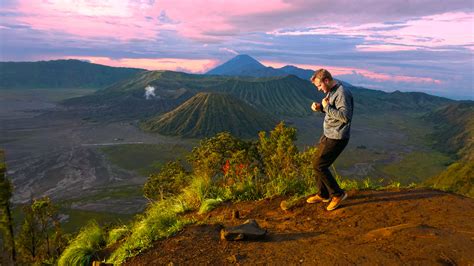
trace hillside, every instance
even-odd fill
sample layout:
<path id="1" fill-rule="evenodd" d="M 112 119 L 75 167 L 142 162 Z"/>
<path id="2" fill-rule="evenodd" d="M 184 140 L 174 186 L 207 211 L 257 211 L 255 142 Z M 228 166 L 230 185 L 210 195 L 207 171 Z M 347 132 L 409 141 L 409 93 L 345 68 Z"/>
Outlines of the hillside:
<path id="1" fill-rule="evenodd" d="M 351 192 L 341 209 L 331 212 L 324 211 L 324 204 L 308 205 L 301 200 L 291 209 L 285 212 L 279 208 L 282 198 L 268 199 L 224 205 L 204 215 L 190 214 L 201 224 L 188 227 L 171 238 L 155 242 L 152 248 L 127 261 L 125 265 L 209 264 L 216 265 L 230 264 L 251 265 L 259 264 L 282 265 L 346 265 L 350 264 L 379 265 L 471 265 L 474 261 L 474 243 L 472 239 L 474 235 L 474 200 L 460 196 L 432 190 L 394 190 L 392 191 L 365 191 Z M 229 226 L 240 224 L 247 219 L 254 219 L 269 232 L 267 238 L 261 241 L 247 241 L 227 242 L 219 240 L 219 231 L 222 225 Z M 231 212 L 238 209 L 242 217 L 238 220 L 231 219 Z"/>
<path id="2" fill-rule="evenodd" d="M 430 121 L 436 125 L 436 129 L 432 136 L 435 143 L 434 146 L 438 149 L 447 152 L 456 154 L 458 160 L 452 164 L 444 171 L 438 175 L 426 181 L 426 184 L 433 186 L 435 188 L 451 191 L 472 197 L 474 197 L 474 102 L 470 101 L 453 103 L 442 107 L 426 115 L 424 118 Z"/>
<path id="3" fill-rule="evenodd" d="M 426 181 L 425 183 L 437 189 L 443 189 L 441 190 L 451 191 L 474 198 L 474 161 L 460 160 L 450 165 L 445 171 L 444 171 L 438 175 Z"/>
<path id="4" fill-rule="evenodd" d="M 257 108 L 261 108 L 265 111 L 274 115 L 299 116 L 306 116 L 312 113 L 308 107 L 314 99 L 321 99 L 322 95 L 319 95 L 310 83 L 293 76 L 256 78 L 250 77 L 234 77 L 197 75 L 168 71 L 148 71 L 97 92 L 95 94 L 68 100 L 64 102 L 65 106 L 74 109 L 82 109 L 84 116 L 97 116 L 109 118 L 135 118 L 144 119 L 170 111 L 199 92 L 217 92 L 230 94 Z M 147 98 L 145 94 L 147 86 L 154 87 L 154 95 Z"/>
<path id="5" fill-rule="evenodd" d="M 169 135 L 189 137 L 208 137 L 213 136 L 219 132 L 226 131 L 230 132 L 232 135 L 242 137 L 254 137 L 258 131 L 272 129 L 277 122 L 269 115 L 257 110 L 244 102 L 228 94 L 212 93 L 199 93 L 182 104 L 175 109 L 165 114 L 148 120 L 141 124 L 141 128 L 147 131 L 153 132 L 157 132 L 164 135 Z"/>
<path id="6" fill-rule="evenodd" d="M 316 92 L 315 87 L 309 82 L 292 75 L 281 77 L 272 77 L 253 79 L 243 79 L 235 77 L 226 81 L 221 84 L 211 86 L 207 90 L 229 93 L 243 100 L 272 114 L 282 116 L 297 116 L 302 117 L 310 115 L 312 112 L 309 107 L 312 101 L 320 101 L 323 95 Z"/>
<path id="7" fill-rule="evenodd" d="M 168 71 L 148 71 L 139 74 L 129 79 L 115 84 L 88 96 L 68 100 L 63 103 L 72 111 L 79 110 L 82 116 L 104 119 L 147 119 L 170 111 L 199 92 L 211 92 L 228 93 L 253 106 L 278 117 L 305 117 L 313 114 L 309 107 L 312 101 L 321 101 L 323 96 L 309 81 L 301 79 L 293 75 L 261 78 L 249 77 L 199 75 Z M 426 113 L 446 103 L 455 102 L 451 100 L 422 93 L 411 93 L 397 92 L 389 93 L 357 87 L 346 84 L 353 92 L 355 103 L 355 109 L 358 114 L 369 114 L 387 112 L 407 112 Z M 146 98 L 146 90 L 149 86 L 155 88 L 152 96 Z"/>
<path id="8" fill-rule="evenodd" d="M 91 88 L 100 89 L 122 80 L 128 79 L 136 74 L 145 71 L 142 69 L 130 68 L 112 67 L 90 63 L 78 60 L 54 60 L 52 61 L 24 62 L 0 62 L 0 89 L 34 89 L 45 88 L 49 89 L 54 88 Z"/>
<path id="9" fill-rule="evenodd" d="M 474 101 L 465 101 L 463 102 L 455 102 L 445 106 L 443 106 L 428 114 L 423 118 L 436 124 L 436 132 L 432 134 L 432 137 L 436 143 L 435 144 L 438 148 L 447 152 L 456 153 L 459 157 L 468 160 L 474 160 Z"/>
<path id="10" fill-rule="evenodd" d="M 403 92 L 397 91 L 389 93 L 381 91 L 374 90 L 358 87 L 349 87 L 353 93 L 355 104 L 355 111 L 364 113 L 383 112 L 399 111 L 403 112 L 408 111 L 408 112 L 427 113 L 441 106 L 455 101 L 449 99 L 418 92 Z"/>

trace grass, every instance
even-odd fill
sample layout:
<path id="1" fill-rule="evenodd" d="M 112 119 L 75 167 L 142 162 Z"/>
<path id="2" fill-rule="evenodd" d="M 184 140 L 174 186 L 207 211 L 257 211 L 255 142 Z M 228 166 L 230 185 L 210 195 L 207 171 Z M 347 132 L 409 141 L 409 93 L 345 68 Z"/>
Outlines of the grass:
<path id="1" fill-rule="evenodd" d="M 110 162 L 115 165 L 127 170 L 134 171 L 144 176 L 148 176 L 150 174 L 158 171 L 166 162 L 175 160 L 183 157 L 190 149 L 184 144 L 126 144 L 122 145 L 118 145 L 103 147 L 100 150 L 105 153 Z"/>
<path id="2" fill-rule="evenodd" d="M 91 265 L 92 261 L 96 258 L 97 251 L 101 249 L 105 244 L 104 232 L 98 224 L 94 222 L 90 222 L 87 226 L 83 228 L 77 236 L 67 247 L 61 255 L 58 261 L 58 266 L 69 265 Z"/>
<path id="3" fill-rule="evenodd" d="M 207 199 L 203 201 L 200 207 L 198 212 L 199 214 L 203 214 L 208 212 L 212 210 L 224 201 L 220 198 L 216 198 L 218 199 Z"/>
<path id="4" fill-rule="evenodd" d="M 107 262 L 110 263 L 119 264 L 123 263 L 126 259 L 136 255 L 152 246 L 153 242 L 160 239 L 166 238 L 181 230 L 184 226 L 193 222 L 194 221 L 183 218 L 177 215 L 184 209 L 178 208 L 169 208 L 175 204 L 177 200 L 171 199 L 152 204 L 147 210 L 141 219 L 136 220 L 131 227 L 131 233 L 119 247 L 112 253 Z"/>
<path id="5" fill-rule="evenodd" d="M 130 234 L 130 230 L 127 226 L 123 225 L 112 229 L 108 232 L 107 241 L 107 246 L 110 246 L 114 244 L 125 237 L 129 234 Z"/>

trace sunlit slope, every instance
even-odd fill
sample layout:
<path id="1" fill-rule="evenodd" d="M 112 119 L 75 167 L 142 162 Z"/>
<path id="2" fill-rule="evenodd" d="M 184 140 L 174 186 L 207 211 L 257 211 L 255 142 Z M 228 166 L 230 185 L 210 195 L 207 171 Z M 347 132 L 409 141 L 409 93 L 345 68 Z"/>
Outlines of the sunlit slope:
<path id="1" fill-rule="evenodd" d="M 437 125 L 436 132 L 432 135 L 436 142 L 436 147 L 447 152 L 455 153 L 459 159 L 440 174 L 427 181 L 427 184 L 431 185 L 436 188 L 447 190 L 474 197 L 474 110 L 474 102 L 469 101 L 458 102 L 444 106 L 427 115 L 426 119 L 430 120 Z"/>

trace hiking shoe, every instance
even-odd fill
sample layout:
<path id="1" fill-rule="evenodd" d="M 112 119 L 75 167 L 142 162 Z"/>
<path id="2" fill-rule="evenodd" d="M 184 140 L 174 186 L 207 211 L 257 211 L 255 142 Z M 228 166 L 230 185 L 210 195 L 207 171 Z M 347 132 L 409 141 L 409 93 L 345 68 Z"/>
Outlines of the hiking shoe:
<path id="1" fill-rule="evenodd" d="M 335 210 L 340 204 L 341 202 L 347 198 L 347 193 L 345 192 L 343 192 L 343 194 L 339 196 L 332 197 L 332 199 L 330 203 L 327 207 L 326 209 L 329 211 Z"/>
<path id="2" fill-rule="evenodd" d="M 310 204 L 321 202 L 328 202 L 331 200 L 328 198 L 323 198 L 319 195 L 315 195 L 315 196 L 310 197 L 305 201 Z"/>

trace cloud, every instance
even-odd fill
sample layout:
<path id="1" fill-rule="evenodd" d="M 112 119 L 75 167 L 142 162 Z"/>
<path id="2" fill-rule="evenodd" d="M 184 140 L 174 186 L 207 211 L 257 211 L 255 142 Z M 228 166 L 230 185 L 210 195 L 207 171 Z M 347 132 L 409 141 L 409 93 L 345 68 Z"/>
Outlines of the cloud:
<path id="1" fill-rule="evenodd" d="M 300 64 L 292 64 L 300 68 L 306 69 L 315 70 L 322 68 L 328 69 L 333 75 L 338 76 L 346 76 L 351 75 L 360 77 L 364 77 L 364 79 L 368 79 L 381 82 L 391 81 L 394 82 L 421 83 L 434 84 L 440 84 L 443 82 L 440 80 L 434 79 L 427 77 L 418 77 L 414 76 L 398 75 L 376 72 L 365 69 L 360 68 L 342 67 L 331 65 L 322 65 Z M 269 61 L 262 61 L 265 65 L 274 67 L 279 68 L 287 64 L 285 63 Z"/>
<path id="2" fill-rule="evenodd" d="M 220 51 L 222 51 L 226 52 L 236 55 L 240 54 L 238 52 L 232 49 L 226 48 L 219 48 Z"/>
<path id="3" fill-rule="evenodd" d="M 450 46 L 461 46 L 472 47 L 474 40 L 472 33 L 474 22 L 474 13 L 456 12 L 458 13 L 446 13 L 418 18 L 410 19 L 403 23 L 398 23 L 396 27 L 390 24 L 380 23 L 373 23 L 354 26 L 343 26 L 335 24 L 331 24 L 320 27 L 312 27 L 304 29 L 290 30 L 279 30 L 267 33 L 278 36 L 283 35 L 299 36 L 304 35 L 334 35 L 356 37 L 364 38 L 364 43 L 355 47 L 361 51 L 404 51 L 408 50 L 440 48 Z"/>
<path id="4" fill-rule="evenodd" d="M 141 68 L 149 70 L 170 70 L 186 72 L 191 73 L 201 73 L 206 72 L 210 69 L 216 66 L 218 62 L 214 60 L 185 59 L 177 58 L 128 58 L 114 59 L 106 57 L 71 56 L 65 56 L 60 59 L 72 59 L 87 60 L 93 63 L 120 67 L 124 67 Z"/>

